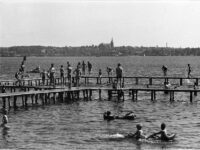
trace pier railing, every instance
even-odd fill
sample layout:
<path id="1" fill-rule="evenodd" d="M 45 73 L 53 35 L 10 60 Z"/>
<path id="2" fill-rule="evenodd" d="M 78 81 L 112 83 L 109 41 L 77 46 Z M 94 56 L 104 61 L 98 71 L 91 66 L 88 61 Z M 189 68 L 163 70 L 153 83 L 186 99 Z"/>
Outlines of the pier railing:
<path id="1" fill-rule="evenodd" d="M 73 77 L 69 79 L 68 77 L 64 77 L 63 79 L 56 77 L 58 78 L 55 78 L 53 83 L 49 81 L 51 80 L 49 79 L 45 79 L 44 82 L 41 78 L 29 79 L 23 79 L 19 81 L 15 80 L 4 80 L 0 81 L 0 85 L 19 85 L 19 84 L 23 86 L 44 86 L 59 85 L 78 86 L 77 82 L 87 85 L 91 83 L 96 84 L 113 83 L 116 78 L 117 77 L 111 76 L 110 77 L 106 76 L 101 77 L 95 76 L 82 76 L 78 78 L 74 77 Z M 193 77 L 189 78 L 185 77 L 175 77 L 151 76 L 134 76 L 130 77 L 126 76 L 120 79 L 123 84 L 125 85 L 129 83 L 137 85 L 143 84 L 150 85 L 160 84 L 160 85 L 165 83 L 163 82 L 169 82 L 172 84 L 177 84 L 181 86 L 184 85 L 189 84 L 186 82 L 183 81 L 189 79 L 190 84 L 194 84 L 195 83 L 197 87 L 199 84 L 200 77 Z"/>

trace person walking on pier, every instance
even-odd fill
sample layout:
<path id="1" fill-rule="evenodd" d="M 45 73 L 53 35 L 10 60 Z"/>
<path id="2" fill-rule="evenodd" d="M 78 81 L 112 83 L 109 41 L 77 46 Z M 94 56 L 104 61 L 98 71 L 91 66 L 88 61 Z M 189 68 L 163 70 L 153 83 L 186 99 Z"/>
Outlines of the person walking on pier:
<path id="1" fill-rule="evenodd" d="M 117 83 L 121 84 L 120 85 L 120 89 L 122 86 L 122 81 L 121 81 L 123 74 L 123 69 L 120 63 L 119 63 L 116 69 L 116 75 Z"/>
<path id="2" fill-rule="evenodd" d="M 191 76 L 191 72 L 192 70 L 190 64 L 188 64 L 188 78 L 192 77 Z"/>
<path id="3" fill-rule="evenodd" d="M 88 60 L 88 70 L 89 76 L 91 74 L 92 66 L 92 65 Z"/>
<path id="4" fill-rule="evenodd" d="M 64 69 L 62 64 L 60 67 L 60 72 L 61 84 L 64 84 Z"/>

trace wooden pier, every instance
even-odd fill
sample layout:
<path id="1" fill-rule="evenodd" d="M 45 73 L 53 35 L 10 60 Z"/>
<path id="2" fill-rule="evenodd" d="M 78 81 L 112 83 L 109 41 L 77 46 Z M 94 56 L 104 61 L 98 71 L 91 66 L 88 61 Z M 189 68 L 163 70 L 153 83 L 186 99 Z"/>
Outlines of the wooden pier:
<path id="1" fill-rule="evenodd" d="M 49 90 L 42 89 L 38 89 L 34 91 L 15 92 L 11 93 L 1 93 L 0 95 L 0 99 L 2 102 L 2 107 L 10 109 L 13 108 L 14 110 L 18 109 L 19 105 L 20 105 L 25 108 L 29 106 L 30 104 L 33 105 L 37 105 L 42 104 L 40 105 L 54 104 L 57 102 L 61 103 L 66 102 L 78 100 L 81 98 L 88 100 L 92 100 L 92 96 L 94 92 L 98 93 L 99 95 L 99 99 L 101 99 L 101 94 L 103 91 L 107 93 L 108 100 L 115 96 L 117 100 L 125 100 L 124 95 L 128 94 L 133 101 L 137 101 L 139 92 L 149 92 L 150 94 L 150 100 L 155 102 L 156 98 L 156 94 L 159 92 L 167 92 L 169 95 L 169 99 L 172 103 L 174 100 L 175 93 L 181 93 L 179 92 L 189 93 L 190 95 L 190 102 L 194 101 L 193 100 L 193 97 L 197 95 L 198 92 L 200 92 L 200 89 L 175 89 L 153 88 L 115 88 L 117 89 L 106 87 L 93 87 L 95 88 L 89 87 L 75 87 L 74 88 L 70 88 L 48 89 Z"/>

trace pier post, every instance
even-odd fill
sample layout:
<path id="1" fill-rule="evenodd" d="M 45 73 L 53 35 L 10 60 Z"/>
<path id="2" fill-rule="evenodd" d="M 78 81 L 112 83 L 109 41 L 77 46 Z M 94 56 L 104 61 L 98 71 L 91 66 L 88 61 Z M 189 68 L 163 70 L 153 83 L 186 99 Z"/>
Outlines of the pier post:
<path id="1" fill-rule="evenodd" d="M 89 89 L 89 99 L 92 100 L 92 91 L 93 90 Z"/>
<path id="2" fill-rule="evenodd" d="M 108 99 L 109 101 L 112 97 L 112 91 L 110 90 L 108 90 Z"/>
<path id="3" fill-rule="evenodd" d="M 101 93 L 102 93 L 100 88 L 99 91 L 99 98 L 101 101 Z"/>
<path id="4" fill-rule="evenodd" d="M 136 82 L 136 85 L 138 85 L 138 77 L 135 78 Z"/>
<path id="5" fill-rule="evenodd" d="M 13 105 L 14 110 L 15 110 L 19 107 L 17 107 L 17 102 L 16 104 L 17 100 L 17 96 L 14 96 Z"/>
<path id="6" fill-rule="evenodd" d="M 180 86 L 182 86 L 182 85 L 183 81 L 182 83 L 183 79 L 181 77 L 180 79 Z"/>
<path id="7" fill-rule="evenodd" d="M 191 104 L 193 100 L 193 93 L 194 92 L 190 91 L 190 100 Z"/>
<path id="8" fill-rule="evenodd" d="M 5 110 L 6 106 L 6 98 L 4 97 L 2 98 L 3 102 L 3 106 L 2 106 Z"/>
<path id="9" fill-rule="evenodd" d="M 25 105 L 24 105 L 26 109 L 28 106 L 27 102 L 28 100 L 28 95 L 25 95 Z"/>
<path id="10" fill-rule="evenodd" d="M 196 86 L 200 85 L 198 83 L 198 78 L 196 78 Z"/>
<path id="11" fill-rule="evenodd" d="M 151 101 L 155 101 L 156 99 L 156 94 L 155 90 L 151 90 Z"/>
<path id="12" fill-rule="evenodd" d="M 152 85 L 152 78 L 149 78 L 149 85 Z"/>
<path id="13" fill-rule="evenodd" d="M 33 95 L 32 93 L 31 98 L 32 105 L 34 105 L 34 93 Z"/>
<path id="14" fill-rule="evenodd" d="M 38 104 L 38 94 L 35 94 L 35 104 Z"/>
<path id="15" fill-rule="evenodd" d="M 174 91 L 170 91 L 170 102 L 173 102 L 174 100 Z"/>
<path id="16" fill-rule="evenodd" d="M 10 101 L 10 97 L 8 97 L 8 107 L 10 111 L 11 106 Z"/>

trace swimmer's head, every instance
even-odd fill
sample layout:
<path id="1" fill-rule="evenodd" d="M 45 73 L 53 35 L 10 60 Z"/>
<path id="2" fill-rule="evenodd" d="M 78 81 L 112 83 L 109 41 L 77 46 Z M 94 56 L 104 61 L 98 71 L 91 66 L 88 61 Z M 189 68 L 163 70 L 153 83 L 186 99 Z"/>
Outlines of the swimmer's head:
<path id="1" fill-rule="evenodd" d="M 142 124 L 137 124 L 136 127 L 139 131 L 140 130 L 142 129 Z"/>
<path id="2" fill-rule="evenodd" d="M 162 123 L 161 126 L 161 130 L 164 130 L 166 128 L 166 124 L 164 123 Z"/>
<path id="3" fill-rule="evenodd" d="M 118 62 L 118 66 L 121 66 L 120 62 L 119 64 Z"/>
<path id="4" fill-rule="evenodd" d="M 107 115 L 110 115 L 112 113 L 109 111 L 107 111 Z"/>
<path id="5" fill-rule="evenodd" d="M 3 109 L 2 113 L 5 115 L 8 113 L 7 109 Z"/>

